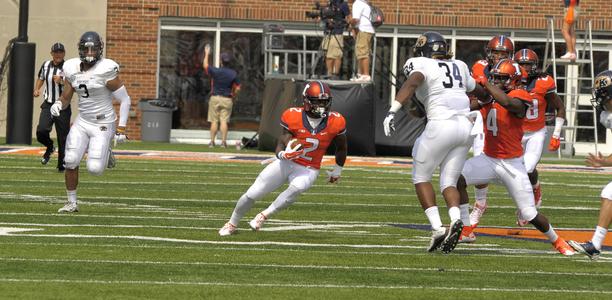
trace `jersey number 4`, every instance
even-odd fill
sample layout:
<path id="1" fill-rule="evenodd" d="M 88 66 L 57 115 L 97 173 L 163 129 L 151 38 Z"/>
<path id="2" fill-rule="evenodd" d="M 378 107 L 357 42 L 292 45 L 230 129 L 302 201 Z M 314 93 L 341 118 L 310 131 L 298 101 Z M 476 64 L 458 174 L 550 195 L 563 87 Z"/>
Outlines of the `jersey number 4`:
<path id="1" fill-rule="evenodd" d="M 495 108 L 492 108 L 487 115 L 486 123 L 487 129 L 487 130 L 491 131 L 493 136 L 497 136 L 498 131 L 497 120 L 497 112 Z"/>
<path id="2" fill-rule="evenodd" d="M 440 68 L 445 69 L 448 82 L 446 80 L 442 82 L 444 88 L 452 88 L 454 87 L 454 83 L 453 79 L 454 79 L 459 82 L 458 86 L 459 88 L 463 88 L 462 78 L 461 73 L 458 67 L 455 63 L 452 63 L 452 75 L 451 72 L 451 68 L 448 63 L 444 62 L 439 62 L 438 64 Z"/>

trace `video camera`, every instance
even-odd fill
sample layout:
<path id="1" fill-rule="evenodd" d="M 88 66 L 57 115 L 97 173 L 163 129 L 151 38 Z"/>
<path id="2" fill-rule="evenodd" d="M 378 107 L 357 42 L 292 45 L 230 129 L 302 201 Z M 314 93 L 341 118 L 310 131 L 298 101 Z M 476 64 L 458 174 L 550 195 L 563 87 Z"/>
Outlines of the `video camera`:
<path id="1" fill-rule="evenodd" d="M 334 19 L 342 19 L 342 13 L 339 6 L 344 0 L 329 0 L 328 5 L 326 6 L 321 6 L 320 2 L 317 1 L 314 3 L 315 7 L 315 11 L 306 11 L 305 13 L 306 17 L 314 19 L 319 18 L 324 21 Z"/>

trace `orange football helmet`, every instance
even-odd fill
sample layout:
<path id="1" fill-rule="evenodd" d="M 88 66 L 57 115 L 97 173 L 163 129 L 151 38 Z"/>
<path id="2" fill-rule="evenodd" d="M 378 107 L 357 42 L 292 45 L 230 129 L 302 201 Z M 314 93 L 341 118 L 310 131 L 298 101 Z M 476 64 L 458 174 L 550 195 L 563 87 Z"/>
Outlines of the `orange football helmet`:
<path id="1" fill-rule="evenodd" d="M 508 59 L 502 59 L 494 66 L 490 72 L 491 76 L 490 81 L 491 83 L 496 85 L 500 88 L 506 92 L 516 88 L 518 86 L 522 76 L 521 69 L 519 65 L 515 61 Z"/>
<path id="2" fill-rule="evenodd" d="M 485 52 L 487 56 L 487 60 L 490 65 L 494 65 L 500 60 L 505 58 L 509 59 L 513 59 L 514 49 L 514 44 L 512 40 L 508 37 L 504 35 L 497 35 L 490 40 L 485 48 Z"/>
<path id="3" fill-rule="evenodd" d="M 308 115 L 314 118 L 319 118 L 326 117 L 331 107 L 332 100 L 330 87 L 327 84 L 320 81 L 312 81 L 307 83 L 304 89 L 303 93 L 304 109 Z"/>
<path id="4" fill-rule="evenodd" d="M 521 66 L 526 69 L 529 76 L 534 76 L 538 74 L 537 70 L 539 62 L 539 58 L 537 54 L 533 50 L 525 48 L 520 50 L 514 54 L 514 60 Z M 530 69 L 525 67 L 530 66 Z"/>

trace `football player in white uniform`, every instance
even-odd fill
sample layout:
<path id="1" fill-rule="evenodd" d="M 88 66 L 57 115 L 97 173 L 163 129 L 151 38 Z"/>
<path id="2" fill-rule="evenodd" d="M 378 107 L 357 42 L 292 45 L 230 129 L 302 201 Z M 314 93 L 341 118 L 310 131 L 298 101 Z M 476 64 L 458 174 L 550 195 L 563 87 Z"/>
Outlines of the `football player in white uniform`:
<path id="1" fill-rule="evenodd" d="M 398 93 L 383 123 L 385 135 L 390 136 L 395 129 L 395 114 L 403 105 L 410 104 L 412 96 L 415 95 L 425 108 L 428 122 L 423 133 L 417 139 L 413 148 L 413 167 L 412 174 L 417 196 L 432 227 L 432 238 L 428 251 L 432 252 L 439 248 L 445 253 L 452 251 L 456 245 L 462 230 L 463 225 L 460 219 L 459 201 L 460 197 L 456 185 L 473 138 L 473 120 L 469 119 L 476 114 L 470 114 L 470 101 L 466 93 L 474 90 L 476 84 L 465 62 L 453 59 L 443 36 L 436 32 L 426 32 L 418 38 L 414 48 L 415 55 L 420 56 L 408 59 L 404 67 L 404 71 L 407 78 Z M 431 181 L 434 170 L 440 166 L 440 189 L 446 201 L 451 222 L 448 231 L 443 227 L 436 203 L 434 190 Z"/>
<path id="2" fill-rule="evenodd" d="M 109 155 L 110 143 L 114 136 L 116 143 L 126 142 L 126 127 L 131 100 L 122 81 L 118 78 L 119 66 L 113 60 L 102 57 L 103 43 L 98 33 L 90 31 L 82 35 L 78 44 L 79 58 L 73 58 L 65 62 L 64 67 L 65 79 L 68 83 L 60 99 L 51 106 L 51 114 L 57 117 L 62 109 L 68 106 L 75 91 L 78 95 L 78 104 L 79 114 L 72 126 L 67 138 L 65 158 L 65 179 L 68 201 L 58 212 L 78 212 L 77 200 L 78 170 L 81 159 L 87 150 L 87 170 L 94 175 L 101 175 L 107 166 Z M 118 127 L 114 128 L 117 117 L 112 104 L 112 98 L 120 100 L 120 113 Z"/>
<path id="3" fill-rule="evenodd" d="M 608 232 L 608 228 L 612 222 L 612 181 L 605 186 L 600 195 L 601 199 L 601 207 L 597 225 L 590 241 L 582 243 L 574 241 L 568 241 L 569 245 L 578 251 L 587 255 L 592 259 L 597 259 L 600 255 L 603 242 Z M 612 95 L 612 70 L 607 70 L 598 74 L 595 80 L 593 90 L 594 97 L 591 102 L 601 111 L 600 118 L 600 123 L 607 128 L 612 129 Z M 587 158 L 587 165 L 594 167 L 607 167 L 612 166 L 612 155 L 605 157 L 600 153 L 595 154 L 590 154 Z"/>

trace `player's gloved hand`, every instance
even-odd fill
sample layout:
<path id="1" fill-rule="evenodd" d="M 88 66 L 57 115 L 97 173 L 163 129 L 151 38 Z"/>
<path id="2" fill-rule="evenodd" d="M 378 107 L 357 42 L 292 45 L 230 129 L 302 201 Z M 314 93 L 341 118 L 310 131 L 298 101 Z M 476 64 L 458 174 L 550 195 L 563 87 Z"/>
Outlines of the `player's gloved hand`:
<path id="1" fill-rule="evenodd" d="M 484 86 L 488 81 L 487 77 L 483 76 L 477 76 L 479 77 L 475 78 L 476 83 L 480 85 Z"/>
<path id="2" fill-rule="evenodd" d="M 394 118 L 396 113 L 391 111 L 389 111 L 386 116 L 383 122 L 384 132 L 385 136 L 391 136 L 394 131 L 396 130 L 395 126 L 395 122 Z"/>
<path id="3" fill-rule="evenodd" d="M 333 169 L 331 170 L 326 171 L 328 176 L 328 182 L 331 183 L 337 183 L 340 178 L 343 167 L 338 165 L 335 165 Z"/>
<path id="4" fill-rule="evenodd" d="M 281 160 L 292 160 L 297 159 L 302 153 L 303 155 L 303 148 L 301 144 L 292 140 L 286 145 L 286 149 L 277 153 L 277 158 Z"/>
<path id="5" fill-rule="evenodd" d="M 62 102 L 58 100 L 59 101 L 55 101 L 50 108 L 51 115 L 57 117 L 59 117 L 62 109 Z"/>
<path id="6" fill-rule="evenodd" d="M 115 147 L 118 143 L 119 144 L 127 142 L 128 138 L 125 133 L 126 132 L 126 128 L 124 127 L 118 127 L 114 138 L 114 145 Z"/>
<path id="7" fill-rule="evenodd" d="M 560 145 L 560 141 L 559 137 L 552 136 L 550 140 L 550 142 L 548 148 L 549 151 L 556 151 L 559 149 Z"/>

